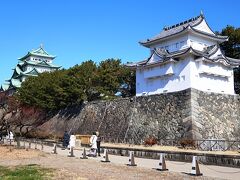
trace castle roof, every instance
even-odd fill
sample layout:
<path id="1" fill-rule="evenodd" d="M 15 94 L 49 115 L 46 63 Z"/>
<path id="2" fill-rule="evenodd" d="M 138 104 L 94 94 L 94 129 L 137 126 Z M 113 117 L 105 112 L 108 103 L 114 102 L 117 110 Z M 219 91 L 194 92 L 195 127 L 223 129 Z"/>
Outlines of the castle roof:
<path id="1" fill-rule="evenodd" d="M 10 83 L 5 82 L 5 83 L 2 84 L 0 88 L 0 92 L 3 91 L 5 91 L 9 89 Z"/>
<path id="2" fill-rule="evenodd" d="M 152 38 L 148 39 L 144 41 L 140 41 L 139 43 L 144 46 L 146 47 L 150 47 L 150 46 L 160 42 L 169 38 L 170 38 L 189 32 L 191 32 L 198 35 L 213 39 L 219 42 L 223 42 L 229 39 L 228 38 L 227 36 L 221 36 L 214 33 L 208 25 L 204 18 L 203 14 L 202 14 L 198 16 L 187 20 L 183 22 L 167 27 L 164 27 L 162 31 L 156 36 Z M 206 24 L 208 31 L 200 30 L 202 29 L 197 27 L 204 21 Z"/>
<path id="3" fill-rule="evenodd" d="M 130 63 L 126 64 L 126 66 L 134 68 L 142 66 L 153 66 L 159 64 L 165 64 L 171 62 L 176 62 L 180 60 L 180 58 L 190 54 L 195 56 L 196 61 L 197 60 L 201 60 L 206 61 L 212 63 L 220 63 L 224 65 L 224 66 L 237 67 L 240 65 L 240 60 L 227 57 L 223 54 L 219 46 L 220 45 L 214 45 L 206 48 L 205 50 L 201 51 L 194 49 L 193 47 L 189 47 L 184 49 L 172 52 L 169 52 L 165 49 L 155 48 L 152 52 L 149 58 L 146 59 L 142 61 L 135 63 Z M 153 62 L 150 61 L 154 55 L 158 57 L 158 60 Z"/>
<path id="4" fill-rule="evenodd" d="M 42 46 L 41 45 L 38 49 L 30 51 L 24 56 L 20 58 L 17 59 L 22 60 L 23 60 L 27 58 L 28 57 L 34 55 L 32 56 L 37 56 L 49 58 L 54 59 L 56 56 L 51 55 L 44 50 Z"/>
<path id="5" fill-rule="evenodd" d="M 38 66 L 52 68 L 57 68 L 58 69 L 62 66 L 58 66 L 51 63 L 47 63 L 47 62 L 43 60 L 39 62 L 35 61 L 27 61 L 21 62 L 18 64 L 22 66 L 29 65 Z"/>

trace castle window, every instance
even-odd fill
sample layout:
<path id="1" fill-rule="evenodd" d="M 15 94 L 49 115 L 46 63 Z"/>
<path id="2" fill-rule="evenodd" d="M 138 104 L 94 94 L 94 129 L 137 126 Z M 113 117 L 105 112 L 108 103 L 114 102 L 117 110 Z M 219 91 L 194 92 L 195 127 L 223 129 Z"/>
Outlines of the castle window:
<path id="1" fill-rule="evenodd" d="M 179 43 L 176 43 L 176 48 L 180 47 L 179 46 Z"/>
<path id="2" fill-rule="evenodd" d="M 180 47 L 184 46 L 185 45 L 185 41 L 181 41 L 180 43 Z"/>

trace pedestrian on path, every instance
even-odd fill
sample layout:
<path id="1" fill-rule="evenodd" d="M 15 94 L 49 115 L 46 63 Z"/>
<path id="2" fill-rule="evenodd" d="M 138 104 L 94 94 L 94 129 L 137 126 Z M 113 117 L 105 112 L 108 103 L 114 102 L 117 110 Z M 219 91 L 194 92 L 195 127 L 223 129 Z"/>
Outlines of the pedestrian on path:
<path id="1" fill-rule="evenodd" d="M 98 156 L 102 156 L 100 154 L 100 148 L 101 138 L 99 133 L 97 130 L 96 134 L 97 138 L 97 150 Z"/>
<path id="2" fill-rule="evenodd" d="M 89 156 L 91 156 L 96 157 L 97 153 L 96 155 L 97 147 L 97 139 L 96 132 L 93 132 L 91 137 L 90 140 L 90 145 L 91 147 Z"/>
<path id="3" fill-rule="evenodd" d="M 11 130 L 9 133 L 9 139 L 12 143 L 13 142 L 14 136 Z"/>
<path id="4" fill-rule="evenodd" d="M 64 132 L 63 141 L 63 148 L 66 149 L 68 147 L 69 143 L 70 137 L 67 131 Z"/>
<path id="5" fill-rule="evenodd" d="M 73 149 L 75 147 L 76 141 L 76 137 L 73 133 L 70 137 L 69 146 L 69 150 L 72 146 Z"/>

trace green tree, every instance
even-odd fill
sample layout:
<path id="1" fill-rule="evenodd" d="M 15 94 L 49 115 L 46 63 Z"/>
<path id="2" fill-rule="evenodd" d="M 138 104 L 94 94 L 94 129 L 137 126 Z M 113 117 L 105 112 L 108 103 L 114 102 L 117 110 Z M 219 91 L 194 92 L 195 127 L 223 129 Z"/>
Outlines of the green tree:
<path id="1" fill-rule="evenodd" d="M 99 88 L 101 93 L 106 95 L 110 97 L 114 97 L 117 92 L 121 92 L 122 96 L 125 97 L 130 96 L 134 96 L 135 94 L 135 72 L 131 70 L 122 64 L 120 59 L 105 59 L 107 60 L 101 62 L 98 69 L 99 75 Z"/>
<path id="2" fill-rule="evenodd" d="M 77 104 L 82 102 L 84 98 L 84 94 L 83 91 L 75 81 L 67 75 L 66 70 L 62 70 L 49 73 L 43 73 L 36 77 L 29 77 L 26 81 L 22 83 L 22 87 L 18 89 L 18 91 L 16 95 L 19 100 L 23 103 L 29 105 L 33 105 L 48 110 L 55 110 L 63 108 L 69 105 Z"/>
<path id="3" fill-rule="evenodd" d="M 99 99 L 100 94 L 97 89 L 96 86 L 96 85 L 98 81 L 98 74 L 97 70 L 98 68 L 96 64 L 92 60 L 88 60 L 88 61 L 82 63 L 81 65 L 77 65 L 69 69 L 67 73 L 69 77 L 74 79 L 74 80 L 79 86 L 79 88 L 83 89 L 85 96 L 84 95 L 84 100 L 90 101 L 94 100 Z"/>
<path id="4" fill-rule="evenodd" d="M 225 53 L 226 56 L 233 58 L 240 59 L 240 28 L 236 28 L 232 26 L 228 26 L 222 30 L 221 35 L 230 37 L 229 38 L 229 40 L 225 42 L 220 45 L 222 49 Z"/>
<path id="5" fill-rule="evenodd" d="M 91 101 L 101 99 L 112 98 L 116 98 L 115 94 L 120 91 L 124 97 L 134 95 L 135 85 L 135 73 L 125 67 L 124 66 L 119 59 L 108 59 L 103 61 L 98 65 L 90 60 L 82 63 L 66 70 L 59 70 L 54 72 L 48 73 L 43 73 L 36 77 L 29 77 L 26 81 L 22 83 L 22 87 L 18 89 L 16 96 L 20 102 L 27 105 L 31 105 L 42 108 L 48 110 L 58 110 L 66 107 L 75 105 L 80 104 L 84 101 Z"/>
<path id="6" fill-rule="evenodd" d="M 236 28 L 232 26 L 228 26 L 221 31 L 221 35 L 230 37 L 229 38 L 229 40 L 219 45 L 224 52 L 226 56 L 233 58 L 240 59 L 240 28 Z M 240 92 L 240 68 L 235 68 L 234 71 L 234 80 L 235 92 L 239 94 Z"/>

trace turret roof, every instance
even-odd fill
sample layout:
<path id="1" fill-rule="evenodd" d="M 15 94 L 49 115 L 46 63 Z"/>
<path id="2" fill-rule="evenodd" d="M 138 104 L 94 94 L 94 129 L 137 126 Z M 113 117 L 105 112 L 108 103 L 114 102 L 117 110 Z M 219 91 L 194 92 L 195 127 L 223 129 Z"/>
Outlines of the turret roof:
<path id="1" fill-rule="evenodd" d="M 24 61 L 23 64 L 20 64 L 23 66 L 27 64 L 37 66 L 47 67 L 52 68 L 56 68 L 58 69 L 62 66 L 58 66 L 51 63 L 47 63 L 46 61 L 39 61 L 41 62 L 33 61 Z"/>
<path id="2" fill-rule="evenodd" d="M 204 18 L 203 14 L 185 21 L 174 25 L 172 26 L 162 28 L 164 29 L 158 35 L 150 39 L 148 39 L 145 41 L 140 41 L 139 43 L 144 46 L 147 47 L 149 47 L 154 44 L 158 42 L 176 35 L 189 31 L 199 34 L 203 36 L 208 36 L 206 37 L 212 38 L 218 41 L 223 42 L 227 40 L 229 38 L 226 36 L 222 36 L 215 34 L 207 24 L 208 28 L 213 32 L 211 33 L 207 33 L 209 32 L 202 31 L 196 28 L 195 27 L 201 23 L 205 18 Z"/>
<path id="3" fill-rule="evenodd" d="M 168 63 L 174 61 L 179 61 L 179 57 L 180 58 L 188 54 L 192 54 L 193 55 L 197 58 L 202 58 L 202 60 L 214 63 L 220 63 L 224 65 L 224 66 L 237 67 L 240 65 L 240 61 L 239 59 L 235 59 L 224 56 L 219 46 L 220 45 L 214 45 L 206 48 L 205 50 L 201 51 L 194 49 L 193 47 L 189 47 L 184 49 L 172 52 L 168 52 L 167 50 L 158 48 L 153 50 L 152 53 L 149 58 L 146 59 L 146 60 L 135 63 L 132 63 L 126 64 L 126 66 L 135 68 L 141 66 L 152 66 L 158 64 L 163 64 Z M 150 62 L 150 58 L 151 59 L 153 55 L 159 56 L 160 60 L 154 62 Z"/>
<path id="4" fill-rule="evenodd" d="M 10 83 L 6 82 L 2 84 L 0 90 L 1 91 L 5 91 L 9 89 Z"/>
<path id="5" fill-rule="evenodd" d="M 44 57 L 47 57 L 53 59 L 57 56 L 55 56 L 51 55 L 44 50 L 42 46 L 41 45 L 38 49 L 30 51 L 24 56 L 20 58 L 19 59 L 19 60 L 23 60 L 32 55 Z"/>

